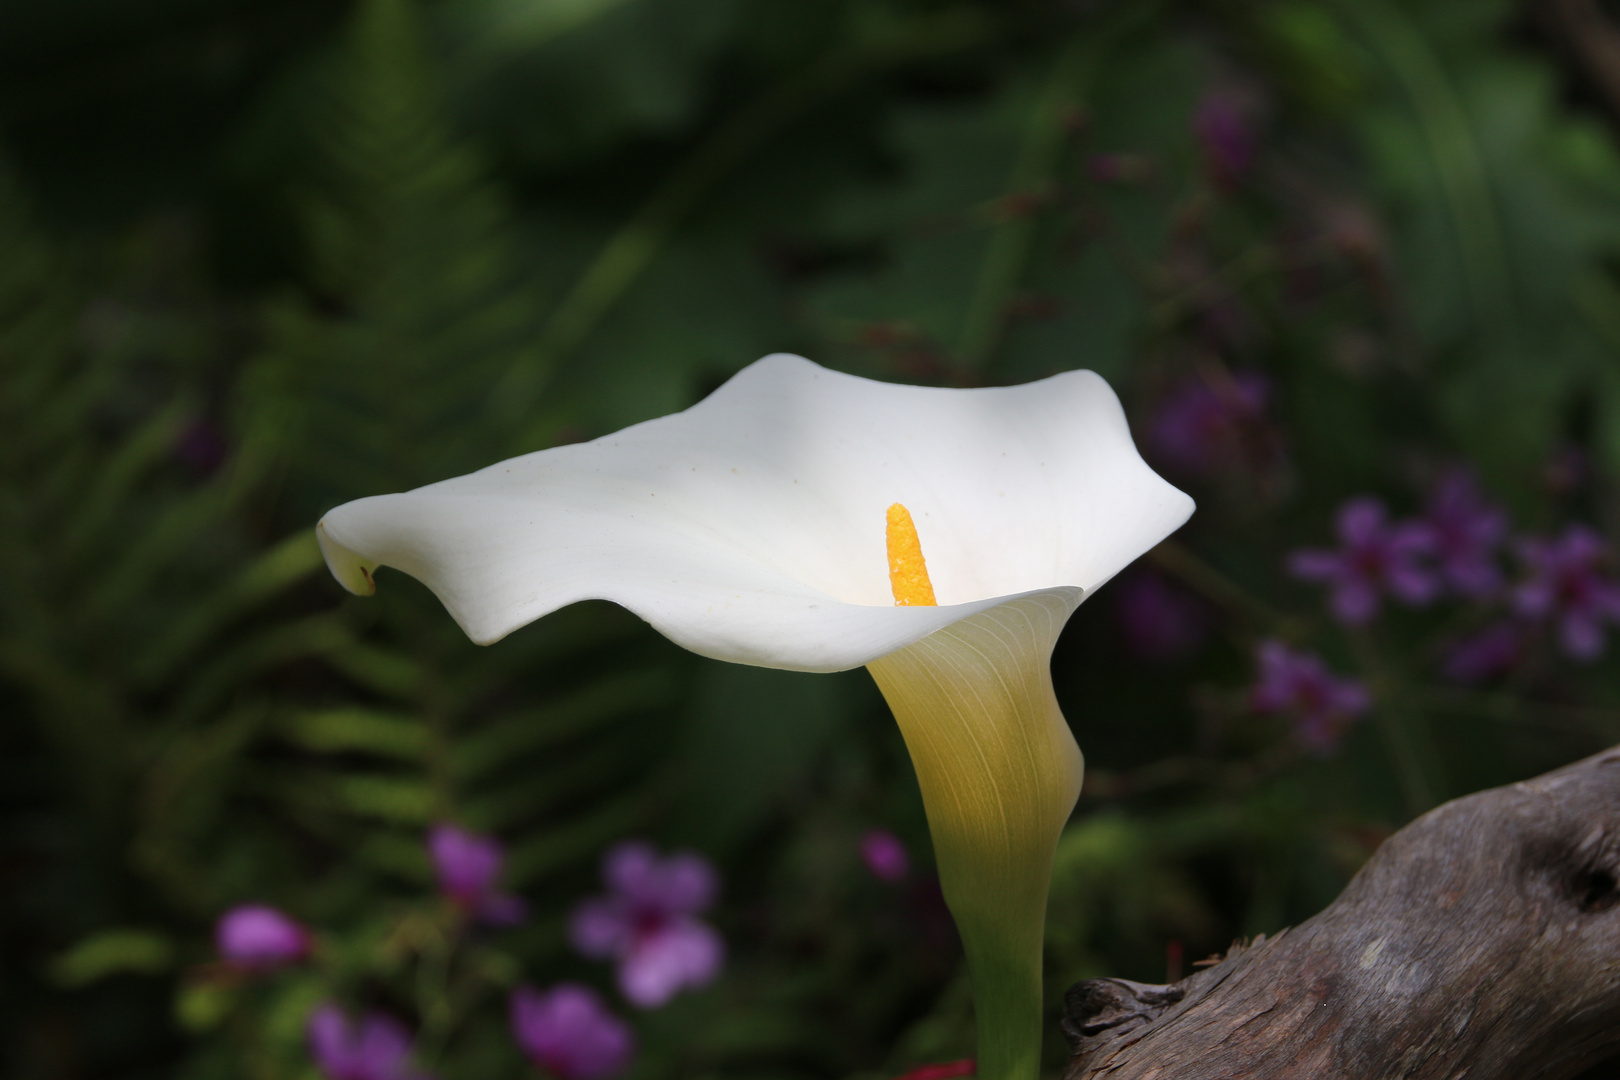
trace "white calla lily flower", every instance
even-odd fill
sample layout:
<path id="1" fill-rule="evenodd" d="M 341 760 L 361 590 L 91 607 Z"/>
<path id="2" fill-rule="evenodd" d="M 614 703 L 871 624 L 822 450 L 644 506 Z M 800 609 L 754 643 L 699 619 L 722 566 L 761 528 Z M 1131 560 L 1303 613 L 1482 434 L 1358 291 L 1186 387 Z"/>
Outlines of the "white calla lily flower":
<path id="1" fill-rule="evenodd" d="M 409 492 L 361 499 L 331 510 L 317 527 L 333 575 L 356 594 L 372 592 L 374 568 L 390 565 L 425 582 L 474 641 L 487 644 L 558 608 L 587 598 L 616 601 L 692 652 L 727 661 L 818 673 L 868 665 L 900 724 L 919 776 L 945 894 L 961 932 L 975 986 L 981 1079 L 1028 1080 L 1038 1071 L 1041 943 L 1053 848 L 1079 792 L 1083 760 L 1052 693 L 1049 656 L 1064 623 L 1085 597 L 1187 520 L 1193 502 L 1150 470 L 1137 453 L 1116 396 L 1094 372 L 1070 372 L 1022 386 L 964 390 L 891 385 L 834 372 L 797 357 L 777 354 L 754 363 L 694 407 L 587 443 L 536 452 Z M 896 542 L 921 546 L 921 598 L 904 596 L 903 573 L 890 570 Z M 915 529 L 885 527 L 895 503 L 908 509 Z"/>

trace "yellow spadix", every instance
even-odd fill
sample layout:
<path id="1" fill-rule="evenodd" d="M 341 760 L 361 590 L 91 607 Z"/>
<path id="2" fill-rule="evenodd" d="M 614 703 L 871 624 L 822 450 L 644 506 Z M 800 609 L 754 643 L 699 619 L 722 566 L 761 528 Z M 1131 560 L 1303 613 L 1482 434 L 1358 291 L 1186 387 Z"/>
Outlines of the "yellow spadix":
<path id="1" fill-rule="evenodd" d="M 886 516 L 886 540 L 891 588 L 897 606 L 938 606 L 913 519 L 905 506 L 896 502 L 889 507 Z"/>

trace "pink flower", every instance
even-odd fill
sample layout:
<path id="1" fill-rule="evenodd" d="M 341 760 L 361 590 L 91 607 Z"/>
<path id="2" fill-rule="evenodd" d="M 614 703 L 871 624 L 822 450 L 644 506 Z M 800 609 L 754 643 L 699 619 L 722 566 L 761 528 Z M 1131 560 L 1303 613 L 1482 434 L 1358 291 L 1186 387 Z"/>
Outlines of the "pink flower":
<path id="1" fill-rule="evenodd" d="M 878 879 L 887 882 L 897 882 L 903 880 L 909 872 L 909 858 L 903 842 L 891 832 L 881 829 L 871 829 L 863 836 L 860 843 L 861 858 L 869 871 Z"/>
<path id="2" fill-rule="evenodd" d="M 634 1039 L 629 1026 L 606 1009 L 593 991 L 577 984 L 563 983 L 543 993 L 529 987 L 519 987 L 510 997 L 510 1022 L 516 1043 L 535 1064 L 562 1080 L 596 1080 L 619 1073 L 628 1063 L 634 1051 Z"/>
<path id="3" fill-rule="evenodd" d="M 1424 522 L 1430 532 L 1433 551 L 1441 578 L 1459 595 L 1477 598 L 1490 597 L 1498 592 L 1502 584 L 1502 575 L 1496 561 L 1497 553 L 1506 535 L 1507 521 L 1504 512 L 1484 500 L 1471 473 L 1464 469 L 1457 469 L 1444 476 L 1432 493 L 1425 514 Z"/>
<path id="4" fill-rule="evenodd" d="M 1556 539 L 1531 539 L 1521 542 L 1519 552 L 1530 573 L 1513 595 L 1514 608 L 1525 617 L 1556 621 L 1564 651 L 1573 658 L 1585 661 L 1596 659 L 1604 649 L 1604 622 L 1620 621 L 1620 587 L 1601 570 L 1608 555 L 1607 544 L 1587 526 L 1574 525 Z"/>
<path id="5" fill-rule="evenodd" d="M 328 1080 L 429 1080 L 410 1063 L 411 1039 L 409 1032 L 395 1020 L 381 1013 L 368 1013 L 358 1026 L 352 1024 L 336 1005 L 329 1003 L 320 1006 L 310 1016 L 306 1032 L 311 1054 L 321 1074 Z"/>
<path id="6" fill-rule="evenodd" d="M 1432 551 L 1434 540 L 1427 526 L 1416 523 L 1389 523 L 1384 505 L 1376 498 L 1362 497 L 1345 502 L 1338 515 L 1337 531 L 1343 547 L 1336 550 L 1311 549 L 1295 552 L 1288 561 L 1291 572 L 1299 579 L 1327 584 L 1332 590 L 1330 606 L 1335 617 L 1349 626 L 1367 623 L 1378 613 L 1382 595 L 1386 592 L 1411 605 L 1422 605 L 1434 599 L 1440 586 L 1433 573 L 1418 560 Z"/>
<path id="7" fill-rule="evenodd" d="M 1288 716 L 1293 722 L 1295 736 L 1312 752 L 1324 756 L 1333 753 L 1347 726 L 1371 706 L 1371 697 L 1359 681 L 1334 677 L 1320 658 L 1312 654 L 1291 651 L 1280 641 L 1268 640 L 1260 644 L 1258 651 L 1258 676 L 1250 696 L 1251 705 L 1258 712 Z"/>
<path id="8" fill-rule="evenodd" d="M 701 987 L 715 978 L 723 962 L 724 944 L 711 926 L 693 917 L 711 904 L 719 887 L 710 862 L 695 853 L 678 853 L 663 859 L 646 842 L 630 841 L 614 846 L 603 859 L 603 875 L 609 894 L 584 901 L 574 912 L 570 933 L 575 947 L 586 956 L 618 960 L 618 985 L 627 1000 L 645 1009 L 662 1005 L 682 989 Z"/>
<path id="9" fill-rule="evenodd" d="M 440 823 L 429 831 L 427 844 L 441 890 L 459 907 L 474 917 L 492 925 L 509 926 L 522 922 L 526 915 L 526 906 L 521 898 L 496 890 L 496 884 L 504 863 L 504 851 L 494 838 L 472 833 L 450 824 Z"/>
<path id="10" fill-rule="evenodd" d="M 311 935 L 305 927 L 273 907 L 261 904 L 244 904 L 230 909 L 217 922 L 215 932 L 216 946 L 221 957 L 233 966 L 247 970 L 266 971 L 302 960 L 309 953 L 312 942 Z"/>
<path id="11" fill-rule="evenodd" d="M 1450 680 L 1465 684 L 1480 683 L 1504 674 L 1513 668 L 1523 656 L 1525 645 L 1525 627 L 1511 619 L 1504 619 L 1493 624 L 1478 632 L 1451 645 L 1444 659 L 1441 672 Z"/>

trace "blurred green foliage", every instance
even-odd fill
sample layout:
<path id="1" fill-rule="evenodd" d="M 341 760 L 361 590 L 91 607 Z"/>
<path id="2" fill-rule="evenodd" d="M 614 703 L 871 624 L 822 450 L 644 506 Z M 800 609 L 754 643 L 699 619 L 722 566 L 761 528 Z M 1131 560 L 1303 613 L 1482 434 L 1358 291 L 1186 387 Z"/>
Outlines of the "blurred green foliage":
<path id="1" fill-rule="evenodd" d="M 1333 896 L 1381 837 L 1433 801 L 1530 775 L 1612 742 L 1620 731 L 1615 665 L 1551 666 L 1499 693 L 1427 689 L 1440 615 L 1340 637 L 1280 569 L 1286 550 L 1325 541 L 1335 505 L 1367 490 L 1408 508 L 1445 463 L 1468 460 L 1526 529 L 1584 517 L 1613 531 L 1620 460 L 1620 170 L 1612 132 L 1506 4 L 1463 0 L 997 0 L 361 0 L 30 2 L 0 8 L 0 743 L 0 1009 L 9 1077 L 309 1077 L 303 1019 L 325 997 L 392 1010 L 419 1031 L 424 1060 L 445 1080 L 525 1075 L 504 1024 L 504 987 L 577 978 L 609 991 L 608 972 L 567 948 L 565 921 L 608 844 L 631 835 L 703 850 L 721 867 L 728 971 L 715 986 L 635 1018 L 640 1078 L 876 1077 L 971 1052 L 971 1010 L 951 931 L 928 879 L 926 829 L 903 747 L 864 673 L 819 677 L 718 666 L 683 653 L 619 610 L 591 603 L 548 617 L 489 650 L 470 646 L 427 592 L 398 574 L 361 602 L 326 577 L 309 526 L 337 501 L 416 485 L 686 407 L 759 355 L 784 349 L 885 380 L 984 386 L 1090 366 L 1113 382 L 1139 424 L 1187 372 L 1263 370 L 1275 388 L 1276 448 L 1187 483 L 1203 508 L 1159 566 L 1208 598 L 1220 640 L 1167 667 L 1128 654 L 1105 596 L 1081 610 L 1054 659 L 1059 691 L 1092 770 L 1058 859 L 1048 965 L 1052 993 L 1093 974 L 1162 981 L 1170 942 L 1188 961 L 1307 916 Z M 1244 711 L 1256 638 L 1304 639 L 1373 681 L 1380 714 L 1320 761 Z M 499 835 L 534 918 L 514 931 L 456 937 L 436 903 L 421 834 L 438 819 Z M 249 981 L 220 976 L 209 933 L 220 912 L 247 899 L 274 903 L 318 930 L 320 963 Z M 1243 177 L 1222 177 L 1192 120 L 1210 95 L 1226 95 L 1259 145 Z M 905 837 L 918 864 L 908 885 L 883 885 L 861 870 L 856 841 L 878 825 Z M 1405 729 L 1405 764 L 1381 735 Z"/>

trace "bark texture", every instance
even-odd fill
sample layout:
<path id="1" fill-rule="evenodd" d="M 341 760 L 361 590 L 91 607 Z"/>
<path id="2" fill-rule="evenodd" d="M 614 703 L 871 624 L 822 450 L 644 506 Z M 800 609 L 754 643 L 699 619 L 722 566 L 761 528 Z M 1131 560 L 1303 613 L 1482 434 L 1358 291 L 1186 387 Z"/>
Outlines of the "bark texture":
<path id="1" fill-rule="evenodd" d="M 1063 1027 L 1074 1052 L 1064 1080 L 1206 1080 L 1458 1078 L 1473 1080 L 1556 1080 L 1573 1076 L 1620 1049 L 1620 751 L 1618 747 L 1535 779 L 1453 800 L 1418 819 L 1386 841 L 1331 906 L 1298 927 L 1233 948 L 1218 964 L 1165 987 L 1102 978 L 1079 983 L 1067 993 Z"/>

